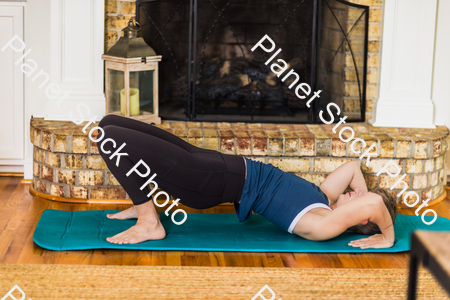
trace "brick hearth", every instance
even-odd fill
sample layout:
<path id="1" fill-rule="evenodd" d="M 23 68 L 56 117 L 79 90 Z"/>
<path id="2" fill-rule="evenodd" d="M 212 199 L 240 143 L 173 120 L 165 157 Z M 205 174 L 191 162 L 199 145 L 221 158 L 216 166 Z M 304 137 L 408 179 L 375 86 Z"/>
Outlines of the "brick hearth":
<path id="1" fill-rule="evenodd" d="M 159 127 L 178 136 L 196 146 L 242 156 L 274 165 L 285 171 L 293 173 L 317 184 L 321 183 L 329 173 L 345 162 L 357 159 L 357 155 L 350 150 L 350 143 L 345 143 L 340 140 L 338 135 L 332 132 L 333 125 L 260 124 L 256 123 L 220 123 L 164 121 Z M 85 124 L 77 125 L 72 122 L 51 121 L 35 118 L 31 120 L 31 141 L 34 146 L 32 188 L 56 200 L 93 199 L 109 199 L 113 201 L 130 198 L 107 168 L 99 153 L 96 143 L 90 141 L 85 133 L 81 130 Z M 375 176 L 381 167 L 391 159 L 402 168 L 401 175 L 408 173 L 404 180 L 409 183 L 409 189 L 418 192 L 422 199 L 437 199 L 444 191 L 445 179 L 445 156 L 450 144 L 449 130 L 445 127 L 430 129 L 385 128 L 373 127 L 367 123 L 352 123 L 347 125 L 354 129 L 357 137 L 364 139 L 369 147 L 375 141 L 378 158 L 372 159 L 368 168 L 363 159 L 360 164 L 369 188 L 381 187 L 388 188 L 396 181 L 387 175 Z M 400 190 L 393 190 L 394 195 Z"/>

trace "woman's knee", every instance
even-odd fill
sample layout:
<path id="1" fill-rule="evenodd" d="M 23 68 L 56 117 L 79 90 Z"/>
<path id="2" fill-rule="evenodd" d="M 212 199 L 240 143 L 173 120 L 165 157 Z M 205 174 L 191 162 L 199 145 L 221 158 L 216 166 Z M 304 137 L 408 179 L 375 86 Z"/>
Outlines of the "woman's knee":
<path id="1" fill-rule="evenodd" d="M 114 125 L 106 125 L 103 127 L 101 127 L 103 132 L 103 137 L 101 141 L 97 142 L 97 148 L 99 149 L 99 153 L 102 157 L 103 156 L 110 154 L 112 150 L 116 148 L 119 142 L 118 140 L 117 131 L 121 129 L 122 128 Z"/>
<path id="2" fill-rule="evenodd" d="M 99 127 L 103 128 L 110 125 L 119 125 L 121 121 L 124 117 L 116 115 L 110 114 L 105 116 L 104 116 L 99 123 Z"/>

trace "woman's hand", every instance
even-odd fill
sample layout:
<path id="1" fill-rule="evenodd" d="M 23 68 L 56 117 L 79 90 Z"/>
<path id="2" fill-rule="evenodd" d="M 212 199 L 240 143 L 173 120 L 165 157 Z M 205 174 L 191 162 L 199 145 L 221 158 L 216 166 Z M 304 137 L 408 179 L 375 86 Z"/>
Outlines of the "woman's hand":
<path id="1" fill-rule="evenodd" d="M 389 242 L 383 234 L 376 234 L 372 236 L 370 236 L 370 237 L 352 241 L 347 245 L 355 247 L 360 247 L 361 249 L 374 248 L 389 248 L 393 246 L 395 242 Z"/>

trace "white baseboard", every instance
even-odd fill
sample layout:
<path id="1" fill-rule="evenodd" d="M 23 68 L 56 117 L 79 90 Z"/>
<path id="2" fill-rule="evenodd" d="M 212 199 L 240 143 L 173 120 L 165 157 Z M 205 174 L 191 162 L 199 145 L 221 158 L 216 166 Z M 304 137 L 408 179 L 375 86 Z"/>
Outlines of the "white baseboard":
<path id="1" fill-rule="evenodd" d="M 18 165 L 0 165 L 0 172 L 11 172 L 16 173 L 20 172 L 20 173 L 24 172 L 24 166 Z M 32 178 L 31 176 L 30 180 Z"/>
<path id="2" fill-rule="evenodd" d="M 24 173 L 24 179 L 32 179 L 33 177 L 33 165 L 32 158 L 25 158 L 27 159 L 19 160 L 6 160 L 4 159 L 0 160 L 0 172 L 11 172 L 18 173 L 16 172 Z"/>

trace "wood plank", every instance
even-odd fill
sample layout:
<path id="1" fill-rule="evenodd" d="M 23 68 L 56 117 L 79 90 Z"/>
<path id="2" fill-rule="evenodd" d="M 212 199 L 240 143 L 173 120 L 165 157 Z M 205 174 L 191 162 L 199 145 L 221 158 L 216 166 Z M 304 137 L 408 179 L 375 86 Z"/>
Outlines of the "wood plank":
<path id="1" fill-rule="evenodd" d="M 337 256 L 337 258 L 340 262 L 343 268 L 358 268 L 358 265 L 351 255 L 351 253 L 338 253 Z"/>
<path id="2" fill-rule="evenodd" d="M 16 226 L 16 228 L 25 217 L 23 210 L 28 208 L 31 204 L 32 198 L 28 192 L 27 186 L 19 184 L 10 196 L 8 200 L 4 204 L 4 206 L 0 206 L 0 231 L 9 228 Z"/>
<path id="3" fill-rule="evenodd" d="M 223 252 L 210 252 L 208 253 L 210 258 L 211 266 L 215 266 L 220 267 L 226 266 L 225 258 L 224 257 Z"/>
<path id="4" fill-rule="evenodd" d="M 35 228 L 44 210 L 52 206 L 51 205 L 50 201 L 49 201 L 35 197 L 32 204 L 27 212 L 29 216 L 21 225 L 17 231 L 17 234 L 15 238 L 16 242 L 22 244 L 22 249 L 19 256 L 14 263 L 44 263 L 42 257 L 43 253 L 48 250 L 41 248 L 34 243 L 32 237 Z M 6 256 L 2 261 L 9 260 Z"/>
<path id="5" fill-rule="evenodd" d="M 209 252 L 195 251 L 182 251 L 183 254 L 180 257 L 180 261 L 182 266 L 211 266 L 210 259 L 208 253 Z"/>
<path id="6" fill-rule="evenodd" d="M 1 193 L 7 184 L 10 179 L 10 177 L 0 177 L 0 193 Z"/>
<path id="7" fill-rule="evenodd" d="M 343 268 L 343 266 L 341 262 L 338 258 L 336 254 L 332 253 L 308 253 L 309 258 L 310 258 L 312 263 L 313 263 L 314 268 L 325 268 L 329 267 L 336 268 Z"/>
<path id="8" fill-rule="evenodd" d="M 20 183 L 20 178 L 18 177 L 9 177 L 4 187 L 0 193 L 0 208 L 4 206 L 7 202 Z"/>
<path id="9" fill-rule="evenodd" d="M 294 260 L 292 263 L 295 262 L 294 266 L 301 268 L 314 268 L 314 265 L 309 256 L 307 253 L 291 253 L 294 259 Z M 290 267 L 291 266 L 291 261 L 289 264 L 285 264 L 286 267 Z"/>
<path id="10" fill-rule="evenodd" d="M 266 267 L 284 267 L 283 261 L 279 253 L 271 252 L 270 253 L 266 253 L 267 263 L 268 264 L 264 266 Z"/>

